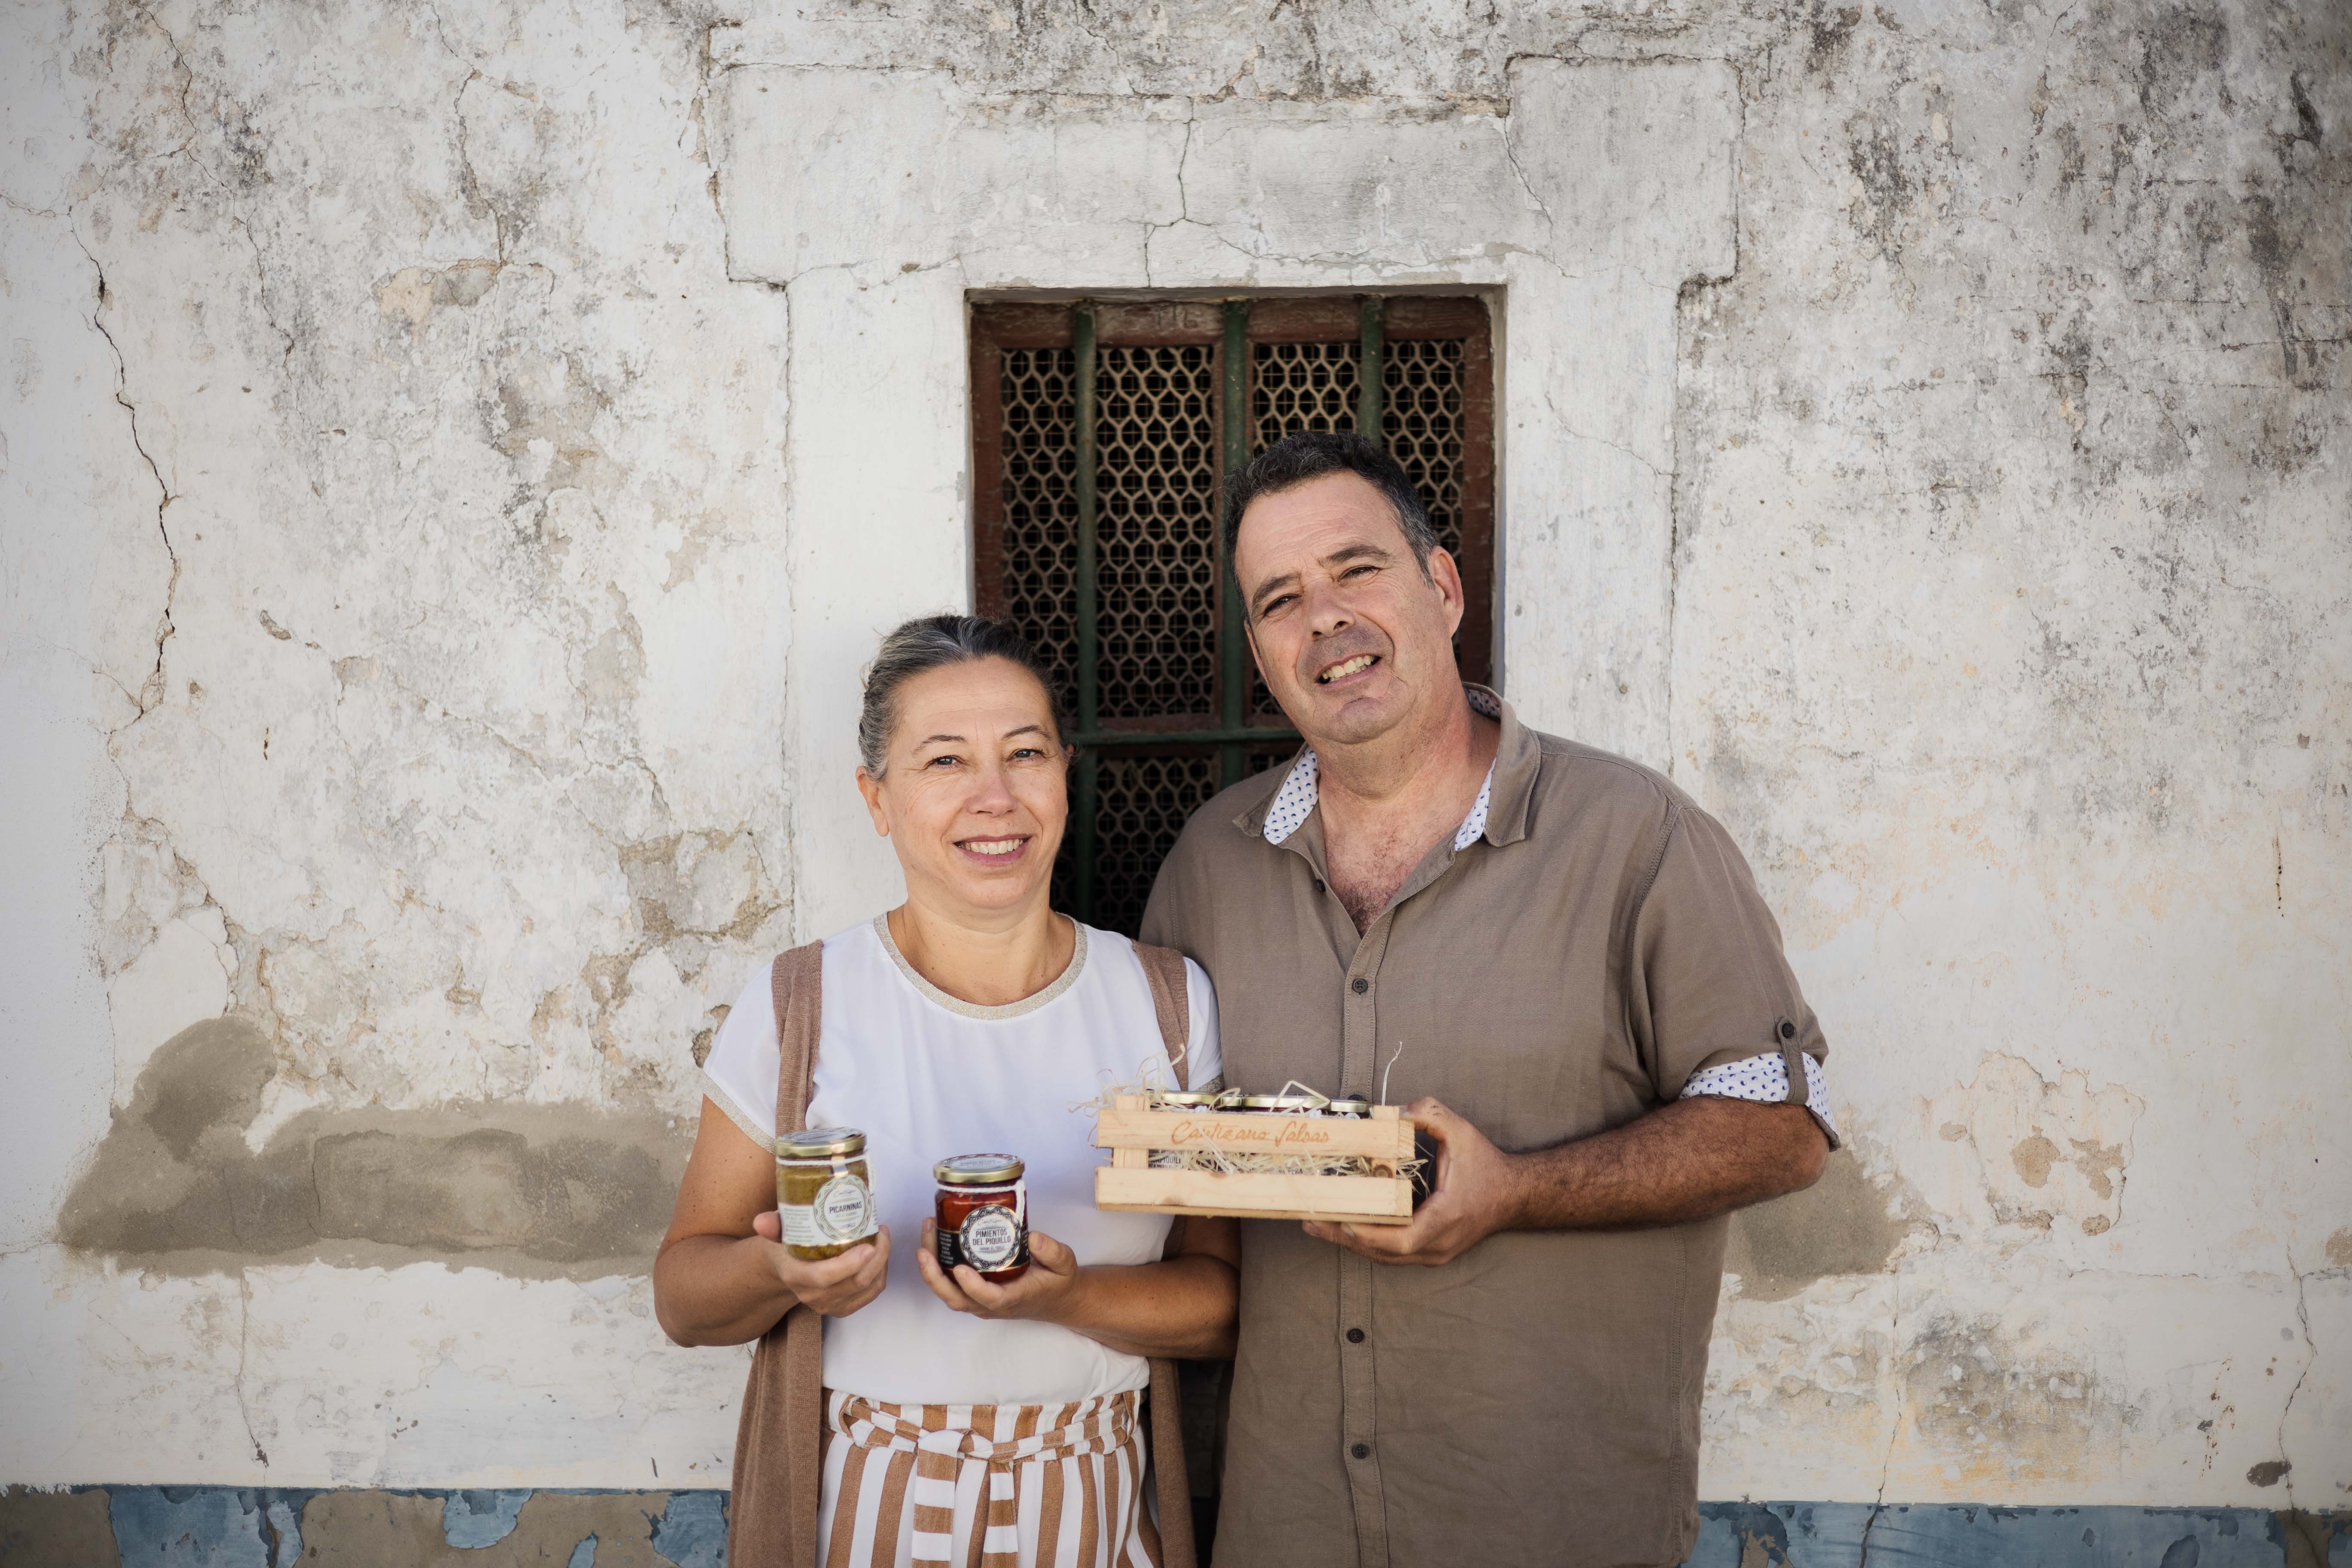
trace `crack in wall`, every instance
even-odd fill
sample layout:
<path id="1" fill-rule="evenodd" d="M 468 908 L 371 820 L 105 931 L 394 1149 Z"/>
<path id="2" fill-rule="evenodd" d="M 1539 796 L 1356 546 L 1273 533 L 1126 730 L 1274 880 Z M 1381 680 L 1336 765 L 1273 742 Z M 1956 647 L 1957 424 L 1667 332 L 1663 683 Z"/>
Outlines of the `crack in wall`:
<path id="1" fill-rule="evenodd" d="M 89 263 L 96 279 L 96 300 L 89 323 L 107 342 L 117 373 L 112 400 L 126 411 L 131 442 L 159 489 L 156 514 L 157 531 L 171 563 L 154 643 L 155 652 L 150 675 L 133 700 L 138 710 L 131 724 L 150 712 L 162 700 L 165 645 L 175 633 L 173 612 L 182 564 L 172 540 L 165 513 L 174 498 L 139 432 L 137 406 L 127 397 L 127 361 L 103 319 L 110 295 L 102 266 L 75 228 L 75 241 Z"/>
<path id="2" fill-rule="evenodd" d="M 236 192 L 229 183 L 194 149 L 202 129 L 189 100 L 197 78 L 176 36 L 146 6 L 138 6 L 137 13 L 164 39 L 182 79 L 178 107 L 187 128 L 187 138 L 169 155 L 186 159 L 217 189 L 226 203 L 227 221 L 241 232 L 253 257 L 257 300 L 265 321 L 283 341 L 279 369 L 287 377 L 289 395 L 299 397 L 299 390 L 290 373 L 290 360 L 297 343 L 296 335 L 280 322 L 271 303 L 268 265 L 249 218 L 239 211 Z M 215 130 L 226 130 L 226 119 L 216 113 L 214 117 Z M 215 98 L 236 107 L 233 100 L 215 90 Z M 249 120 L 239 107 L 240 118 Z"/>
<path id="3" fill-rule="evenodd" d="M 1886 1493 L 1904 1414 L 1904 1395 L 1898 1377 L 1895 1389 L 1885 1443 L 1882 1452 L 1874 1500 L 1862 1532 L 1856 1568 L 1867 1568 L 1872 1532 L 1886 1507 Z M 1900 1337 L 1902 1273 L 1896 1270 L 1890 1294 L 1889 1345 L 1898 1356 L 1902 1343 Z M 1895 1370 L 1895 1356 L 1891 1354 L 1886 1363 L 1891 1374 Z"/>
<path id="4" fill-rule="evenodd" d="M 2287 1427 L 2294 1405 L 2318 1356 L 2310 1321 L 2305 1279 L 2295 1260 L 2291 1241 L 2284 1246 L 2285 1260 L 2295 1287 L 2295 1311 L 2306 1358 L 2280 1410 L 2276 1443 L 2280 1467 L 2279 1479 L 2284 1482 L 2289 1510 L 2296 1509 L 2294 1468 L 2287 1443 Z"/>
<path id="5" fill-rule="evenodd" d="M 1672 468 L 1661 468 L 1657 464 L 1633 448 L 1616 441 L 1575 428 L 1560 418 L 1559 426 L 1563 434 L 1576 440 L 1601 446 L 1625 456 L 1649 473 L 1654 478 L 1666 479 L 1670 485 L 1675 477 Z M 1544 395 L 1547 406 L 1559 418 L 1558 410 L 1547 387 Z M 1673 543 L 1670 529 L 1669 547 Z"/>
<path id="6" fill-rule="evenodd" d="M 252 1285 L 249 1271 L 242 1267 L 236 1271 L 241 1305 L 237 1364 L 233 1384 L 240 1415 L 254 1458 L 266 1473 L 270 1464 L 269 1457 L 257 1437 L 247 1393 L 246 1383 L 249 1354 L 252 1301 Z"/>
<path id="7" fill-rule="evenodd" d="M 1151 257 L 1152 240 L 1156 235 L 1183 224 L 1192 223 L 1189 210 L 1189 193 L 1186 181 L 1198 111 L 1198 103 L 1196 100 L 1190 107 L 1184 124 L 1184 135 L 1175 175 L 1175 182 L 1179 201 L 1179 216 L 1164 224 L 1155 224 L 1147 219 L 1143 221 L 1144 237 L 1140 251 L 1145 288 L 1154 287 Z"/>
<path id="8" fill-rule="evenodd" d="M 708 171 L 704 185 L 723 237 L 726 226 L 716 155 L 709 132 L 709 119 L 716 35 L 721 27 L 740 28 L 740 21 L 719 20 L 708 23 L 703 28 L 696 62 L 697 87 L 687 116 L 696 133 L 696 157 Z"/>
<path id="9" fill-rule="evenodd" d="M 484 77 L 478 68 L 470 68 L 467 76 L 461 79 L 453 93 L 451 109 L 457 131 L 455 145 L 457 157 L 460 187 L 468 210 L 489 218 L 493 226 L 493 263 L 499 269 L 507 265 L 508 245 L 504 213 L 484 192 L 471 158 L 470 146 L 471 134 L 464 106 L 467 90 Z"/>
<path id="10" fill-rule="evenodd" d="M 4 206 L 29 217 L 54 219 L 68 216 L 67 213 L 58 210 L 38 207 L 18 200 L 0 191 L 0 206 Z"/>
<path id="11" fill-rule="evenodd" d="M 1501 149 L 1507 163 L 1523 192 L 1543 216 L 1547 230 L 1557 234 L 1557 222 L 1551 209 L 1537 191 L 1519 161 L 1516 143 L 1514 121 L 1507 114 L 1497 120 Z"/>
<path id="12" fill-rule="evenodd" d="M 467 70 L 450 94 L 450 113 L 455 125 L 455 144 L 459 188 L 468 212 L 490 217 L 494 228 L 493 262 L 496 268 L 502 269 L 507 262 L 503 220 L 497 207 L 484 195 L 470 154 L 470 131 L 463 106 L 466 89 L 484 75 L 473 60 L 452 44 L 446 22 L 437 5 L 428 0 L 424 8 L 433 18 L 436 40 L 445 53 Z"/>
<path id="13" fill-rule="evenodd" d="M 1743 198 L 1747 181 L 1748 80 L 1739 61 L 1723 60 L 1732 78 L 1732 101 L 1736 124 L 1730 142 L 1729 221 L 1732 254 L 1730 268 L 1721 276 L 1700 274 L 1683 279 L 1676 290 L 1675 382 L 1667 493 L 1666 601 L 1664 613 L 1662 724 L 1664 750 L 1664 768 L 1670 779 L 1675 775 L 1680 752 L 1675 742 L 1674 687 L 1686 499 L 1683 492 L 1685 426 L 1683 377 L 1687 331 L 1693 331 L 1693 312 L 1710 307 L 1711 292 L 1738 279 L 1745 247 Z"/>

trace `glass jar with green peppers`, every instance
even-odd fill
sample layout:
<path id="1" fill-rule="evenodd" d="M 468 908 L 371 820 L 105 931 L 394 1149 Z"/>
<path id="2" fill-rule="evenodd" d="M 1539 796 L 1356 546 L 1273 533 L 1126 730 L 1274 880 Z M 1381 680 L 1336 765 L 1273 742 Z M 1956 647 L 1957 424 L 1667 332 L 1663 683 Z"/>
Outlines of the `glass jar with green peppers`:
<path id="1" fill-rule="evenodd" d="M 815 1261 L 833 1257 L 877 1233 L 878 1226 L 866 1154 L 866 1135 L 860 1131 L 839 1128 L 804 1129 L 781 1135 L 776 1142 L 777 1194 L 782 1242 L 795 1258 Z"/>

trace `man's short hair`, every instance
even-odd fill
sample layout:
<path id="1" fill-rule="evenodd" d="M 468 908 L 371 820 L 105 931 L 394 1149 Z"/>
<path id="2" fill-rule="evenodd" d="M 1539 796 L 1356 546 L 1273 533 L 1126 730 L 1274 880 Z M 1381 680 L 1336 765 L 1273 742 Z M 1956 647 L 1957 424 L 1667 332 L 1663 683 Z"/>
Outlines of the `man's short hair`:
<path id="1" fill-rule="evenodd" d="M 1351 472 L 1370 482 L 1388 500 L 1398 523 L 1425 577 L 1430 553 L 1439 543 L 1426 507 L 1400 464 L 1380 446 L 1357 433 L 1302 431 L 1286 437 L 1248 461 L 1228 482 L 1223 518 L 1224 542 L 1229 560 L 1235 557 L 1240 523 L 1247 507 L 1256 499 L 1332 473 Z"/>

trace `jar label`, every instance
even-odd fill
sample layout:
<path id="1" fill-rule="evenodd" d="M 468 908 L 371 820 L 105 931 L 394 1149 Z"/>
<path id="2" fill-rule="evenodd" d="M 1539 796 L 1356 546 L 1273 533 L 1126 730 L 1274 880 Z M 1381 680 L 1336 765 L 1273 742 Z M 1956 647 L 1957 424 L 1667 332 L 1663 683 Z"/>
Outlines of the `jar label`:
<path id="1" fill-rule="evenodd" d="M 806 1247 L 832 1247 L 864 1239 L 875 1234 L 874 1209 L 869 1189 L 856 1174 L 845 1172 L 834 1175 L 820 1187 L 809 1205 L 782 1205 L 779 1211 L 781 1239 L 785 1245 Z"/>
<path id="2" fill-rule="evenodd" d="M 1020 1260 L 1026 1237 L 1012 1209 L 992 1205 L 973 1209 L 959 1229 L 959 1244 L 965 1262 L 982 1273 L 1004 1268 Z"/>
<path id="3" fill-rule="evenodd" d="M 817 1247 L 832 1245 L 832 1239 L 819 1231 L 812 1206 L 788 1204 L 781 1205 L 779 1211 L 781 1240 L 787 1247 Z"/>
<path id="4" fill-rule="evenodd" d="M 832 1178 L 818 1191 L 811 1208 L 816 1225 L 832 1242 L 856 1241 L 874 1234 L 874 1208 L 868 1187 L 853 1173 L 844 1173 Z"/>

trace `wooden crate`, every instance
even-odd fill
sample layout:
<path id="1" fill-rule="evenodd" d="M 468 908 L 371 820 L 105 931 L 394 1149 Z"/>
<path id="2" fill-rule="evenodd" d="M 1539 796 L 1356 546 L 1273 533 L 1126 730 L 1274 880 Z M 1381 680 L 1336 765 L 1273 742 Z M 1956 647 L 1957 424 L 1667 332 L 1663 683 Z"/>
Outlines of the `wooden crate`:
<path id="1" fill-rule="evenodd" d="M 1096 1173 L 1096 1206 L 1107 1210 L 1296 1220 L 1316 1219 L 1385 1225 L 1404 1224 L 1412 1217 L 1412 1182 L 1393 1169 L 1414 1155 L 1413 1130 L 1394 1106 L 1375 1105 L 1367 1119 L 1192 1110 L 1150 1110 L 1141 1096 L 1122 1096 L 1097 1116 L 1096 1144 L 1114 1151 L 1111 1163 Z M 1152 1151 L 1204 1149 L 1228 1152 L 1296 1152 L 1366 1157 L 1391 1173 L 1357 1176 L 1240 1173 L 1152 1168 Z"/>

